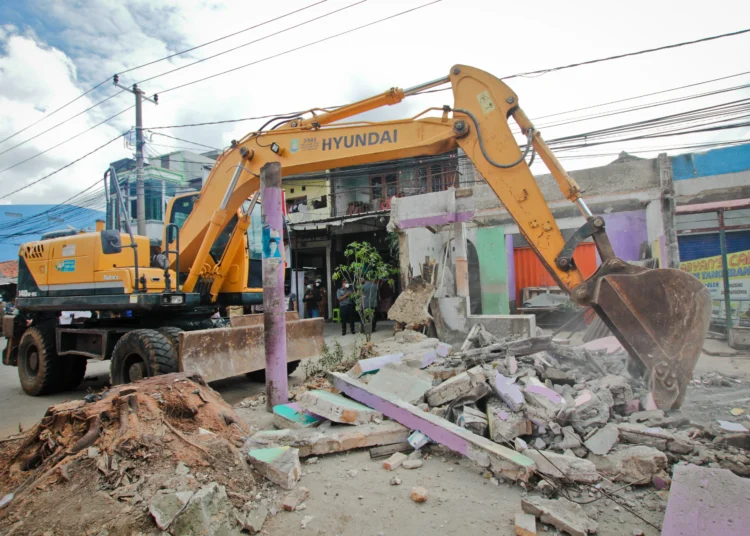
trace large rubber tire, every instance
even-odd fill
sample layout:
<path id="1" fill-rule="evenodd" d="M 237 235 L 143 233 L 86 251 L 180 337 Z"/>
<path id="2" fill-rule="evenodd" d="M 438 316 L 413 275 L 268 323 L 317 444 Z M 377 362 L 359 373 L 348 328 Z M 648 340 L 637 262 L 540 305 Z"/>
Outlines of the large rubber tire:
<path id="1" fill-rule="evenodd" d="M 169 339 L 157 331 L 148 329 L 137 329 L 129 332 L 122 336 L 114 347 L 110 367 L 110 377 L 112 385 L 118 385 L 132 382 L 147 377 L 177 372 L 178 365 L 176 355 Z"/>
<path id="2" fill-rule="evenodd" d="M 56 353 L 55 335 L 54 330 L 44 329 L 37 327 L 33 327 L 26 330 L 21 338 L 18 351 L 18 370 L 21 386 L 26 393 L 32 396 L 38 396 L 54 392 L 62 383 L 62 365 L 61 360 Z"/>
<path id="3" fill-rule="evenodd" d="M 157 331 L 166 337 L 169 341 L 172 346 L 176 356 L 179 356 L 179 334 L 183 332 L 183 329 L 177 327 L 165 326 L 157 329 Z"/>
<path id="4" fill-rule="evenodd" d="M 69 356 L 61 356 L 62 369 L 62 383 L 61 388 L 64 390 L 75 390 L 81 383 L 85 376 L 87 365 L 87 358 L 82 356 Z"/>

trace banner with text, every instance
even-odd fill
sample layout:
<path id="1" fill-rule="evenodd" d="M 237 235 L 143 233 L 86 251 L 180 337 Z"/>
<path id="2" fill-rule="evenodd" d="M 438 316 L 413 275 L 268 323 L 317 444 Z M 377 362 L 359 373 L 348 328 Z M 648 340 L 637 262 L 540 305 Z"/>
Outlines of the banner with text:
<path id="1" fill-rule="evenodd" d="M 740 321 L 744 325 L 750 324 L 750 250 L 727 254 L 730 302 L 732 313 L 732 324 L 737 325 Z M 703 284 L 710 290 L 713 300 L 713 307 L 712 318 L 725 320 L 724 291 L 721 256 L 715 256 L 690 261 L 682 262 L 680 268 L 700 279 Z"/>

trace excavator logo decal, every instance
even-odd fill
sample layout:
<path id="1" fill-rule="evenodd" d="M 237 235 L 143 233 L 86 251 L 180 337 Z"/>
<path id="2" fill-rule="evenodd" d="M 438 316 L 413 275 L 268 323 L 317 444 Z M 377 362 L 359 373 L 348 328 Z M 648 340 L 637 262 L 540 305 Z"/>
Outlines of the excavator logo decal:
<path id="1" fill-rule="evenodd" d="M 74 272 L 76 269 L 76 260 L 72 259 L 64 260 L 57 263 L 55 265 L 56 270 L 63 272 Z"/>
<path id="2" fill-rule="evenodd" d="M 323 151 L 335 149 L 346 148 L 362 147 L 374 145 L 379 145 L 385 143 L 396 143 L 398 140 L 398 129 L 386 130 L 382 132 L 372 132 L 360 134 L 327 138 L 323 139 L 322 146 Z"/>

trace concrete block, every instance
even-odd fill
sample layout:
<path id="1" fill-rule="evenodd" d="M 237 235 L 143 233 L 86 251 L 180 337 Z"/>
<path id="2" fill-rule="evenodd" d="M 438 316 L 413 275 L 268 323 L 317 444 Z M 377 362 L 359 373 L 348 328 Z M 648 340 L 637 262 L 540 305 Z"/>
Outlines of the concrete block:
<path id="1" fill-rule="evenodd" d="M 244 452 L 257 448 L 265 448 L 279 446 L 290 446 L 298 449 L 300 457 L 316 456 L 355 449 L 406 442 L 409 435 L 409 430 L 397 422 L 391 421 L 386 421 L 379 424 L 373 423 L 363 425 L 347 427 L 333 427 L 323 430 L 318 428 L 260 431 L 250 437 L 243 448 Z"/>
<path id="2" fill-rule="evenodd" d="M 583 443 L 581 438 L 575 431 L 571 426 L 566 426 L 561 429 L 562 437 L 561 441 L 555 444 L 555 448 L 562 450 L 573 449 L 581 447 Z"/>
<path id="3" fill-rule="evenodd" d="M 408 455 L 398 452 L 392 455 L 386 460 L 382 464 L 385 469 L 392 471 L 399 467 L 408 459 Z"/>
<path id="4" fill-rule="evenodd" d="M 603 456 L 609 453 L 610 451 L 619 440 L 619 434 L 618 429 L 614 424 L 610 423 L 600 429 L 586 441 L 584 443 L 587 449 L 594 454 Z"/>
<path id="5" fill-rule="evenodd" d="M 385 366 L 376 373 L 370 380 L 368 384 L 371 389 L 391 395 L 411 404 L 416 405 L 422 401 L 426 392 L 432 388 L 432 376 L 414 368 L 401 364 L 390 363 Z"/>
<path id="6" fill-rule="evenodd" d="M 608 390 L 603 389 L 596 393 L 588 391 L 583 392 L 575 401 L 575 406 L 566 411 L 569 421 L 578 434 L 584 435 L 592 428 L 599 428 L 604 426 L 609 422 L 611 415 L 611 409 L 614 404 L 613 398 Z"/>
<path id="7" fill-rule="evenodd" d="M 515 534 L 518 536 L 537 536 L 536 522 L 536 518 L 534 515 L 523 513 L 517 513 L 515 517 Z"/>
<path id="8" fill-rule="evenodd" d="M 424 349 L 404 355 L 400 362 L 410 367 L 418 369 L 424 368 L 437 361 L 438 355 L 435 349 Z"/>
<path id="9" fill-rule="evenodd" d="M 667 456 L 663 453 L 649 446 L 641 445 L 624 448 L 611 453 L 606 456 L 590 455 L 589 459 L 595 464 L 598 471 L 615 481 L 643 485 L 650 484 L 655 477 L 665 478 L 668 463 Z"/>
<path id="10" fill-rule="evenodd" d="M 553 367 L 548 367 L 545 371 L 544 377 L 548 380 L 555 384 L 566 385 L 570 385 L 572 386 L 576 384 L 576 380 L 574 376 L 570 373 Z"/>
<path id="11" fill-rule="evenodd" d="M 405 355 L 401 352 L 390 354 L 359 360 L 355 366 L 346 373 L 352 377 L 358 378 L 365 374 L 379 370 L 388 363 L 399 363 Z"/>
<path id="12" fill-rule="evenodd" d="M 280 405 L 274 406 L 273 411 L 273 423 L 276 428 L 281 429 L 291 429 L 313 427 L 322 423 L 325 419 L 319 416 L 301 410 L 298 403 L 289 403 Z"/>
<path id="13" fill-rule="evenodd" d="M 242 528 L 251 534 L 255 534 L 261 531 L 266 520 L 269 514 L 267 507 L 260 503 L 256 508 L 246 513 L 242 522 Z"/>
<path id="14" fill-rule="evenodd" d="M 494 391 L 513 412 L 519 411 L 523 407 L 524 401 L 524 397 L 520 387 L 515 384 L 513 380 L 502 375 L 501 373 L 497 372 L 494 379 L 491 383 L 491 386 Z"/>
<path id="15" fill-rule="evenodd" d="M 457 423 L 460 426 L 478 435 L 483 436 L 487 430 L 488 424 L 488 418 L 484 413 L 470 406 L 464 406 L 461 413 L 458 418 Z"/>
<path id="16" fill-rule="evenodd" d="M 526 386 L 523 390 L 523 395 L 525 400 L 529 405 L 540 409 L 544 411 L 548 420 L 553 420 L 561 410 L 565 409 L 566 405 L 565 399 L 555 391 L 543 385 L 533 384 Z"/>
<path id="17" fill-rule="evenodd" d="M 663 523 L 662 536 L 683 536 L 696 534 L 705 535 L 740 536 L 747 534 L 750 526 L 750 508 L 741 505 L 750 497 L 750 480 L 739 477 L 725 469 L 712 469 L 690 465 L 675 465 L 665 516 Z"/>
<path id="18" fill-rule="evenodd" d="M 603 389 L 607 389 L 613 397 L 614 406 L 625 409 L 629 403 L 633 401 L 633 393 L 630 384 L 626 378 L 616 375 L 607 375 L 591 383 L 592 388 L 597 392 Z"/>
<path id="19" fill-rule="evenodd" d="M 539 517 L 542 522 L 555 526 L 558 530 L 566 532 L 572 536 L 584 536 L 598 532 L 598 525 L 595 521 L 588 517 L 581 506 L 565 499 L 550 500 L 539 497 L 528 497 L 521 500 L 522 510 L 526 513 Z"/>
<path id="20" fill-rule="evenodd" d="M 468 393 L 478 384 L 486 381 L 485 375 L 481 366 L 477 366 L 463 373 L 453 377 L 439 385 L 429 390 L 426 394 L 427 401 L 430 406 L 440 406 Z"/>
<path id="21" fill-rule="evenodd" d="M 193 494 L 193 491 L 185 491 L 176 493 L 159 490 L 152 498 L 149 504 L 149 512 L 152 516 L 158 528 L 166 531 L 176 517 L 186 506 Z"/>
<path id="22" fill-rule="evenodd" d="M 229 529 L 231 521 L 229 517 L 232 511 L 232 506 L 228 498 L 224 487 L 213 481 L 193 494 L 185 508 L 179 513 L 170 526 L 169 532 L 174 535 L 196 536 L 203 534 L 237 534 L 237 530 L 233 532 Z"/>
<path id="23" fill-rule="evenodd" d="M 423 465 L 423 460 L 419 459 L 409 459 L 405 461 L 404 461 L 401 466 L 403 469 L 410 470 L 421 468 Z"/>
<path id="24" fill-rule="evenodd" d="M 505 403 L 495 396 L 492 396 L 487 399 L 487 417 L 489 424 L 489 435 L 492 440 L 498 443 L 506 441 L 511 441 L 519 436 L 531 435 L 532 431 L 532 423 L 521 413 L 516 413 L 512 412 Z"/>
<path id="25" fill-rule="evenodd" d="M 379 412 L 343 396 L 322 390 L 307 391 L 301 395 L 298 402 L 300 407 L 306 411 L 325 418 L 335 422 L 349 424 L 363 424 L 383 419 L 383 415 Z"/>
<path id="26" fill-rule="evenodd" d="M 381 411 L 389 417 L 414 430 L 420 431 L 437 443 L 463 455 L 482 466 L 513 480 L 528 480 L 534 469 L 534 462 L 526 456 L 468 431 L 450 422 L 391 397 L 383 397 L 369 390 L 368 386 L 339 373 L 331 373 L 328 377 L 332 385 L 349 396 Z"/>
<path id="27" fill-rule="evenodd" d="M 299 459 L 299 450 L 288 446 L 281 447 L 258 449 L 253 449 L 248 452 L 248 461 L 261 475 L 285 489 L 290 490 L 294 488 L 301 475 L 301 467 Z"/>
<path id="28" fill-rule="evenodd" d="M 448 343 L 440 342 L 435 350 L 438 356 L 444 358 L 448 356 L 453 353 L 453 349 L 451 345 L 447 344 Z"/>
<path id="29" fill-rule="evenodd" d="M 590 461 L 576 457 L 569 456 L 548 451 L 542 453 L 529 449 L 523 453 L 536 463 L 538 471 L 546 475 L 557 478 L 563 478 L 567 477 L 576 482 L 591 483 L 596 483 L 601 479 L 597 471 L 597 467 Z"/>
<path id="30" fill-rule="evenodd" d="M 303 486 L 299 486 L 285 496 L 282 502 L 282 508 L 287 511 L 295 511 L 310 495 L 309 489 Z"/>

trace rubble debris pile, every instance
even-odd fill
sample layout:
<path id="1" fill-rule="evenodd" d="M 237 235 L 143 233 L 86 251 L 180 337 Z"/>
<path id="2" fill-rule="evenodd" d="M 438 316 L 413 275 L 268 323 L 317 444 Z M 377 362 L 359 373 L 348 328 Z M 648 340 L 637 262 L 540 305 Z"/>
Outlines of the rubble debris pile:
<path id="1" fill-rule="evenodd" d="M 86 497 L 86 530 L 90 533 L 130 534 L 133 530 L 153 533 L 155 526 L 169 534 L 238 534 L 242 527 L 234 515 L 255 486 L 255 479 L 238 448 L 250 431 L 230 406 L 197 375 L 180 373 L 154 377 L 133 384 L 117 386 L 98 395 L 51 406 L 37 425 L 28 432 L 22 443 L 5 448 L 0 465 L 0 489 L 12 491 L 12 501 L 5 507 L 0 529 L 4 534 L 11 525 L 17 533 L 38 534 L 51 529 L 57 534 L 81 534 L 82 512 L 70 508 L 71 497 Z M 25 517 L 28 511 L 44 512 L 48 515 Z"/>

